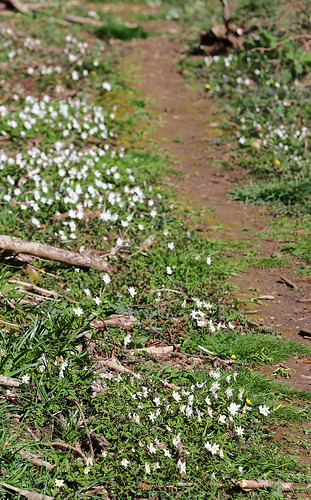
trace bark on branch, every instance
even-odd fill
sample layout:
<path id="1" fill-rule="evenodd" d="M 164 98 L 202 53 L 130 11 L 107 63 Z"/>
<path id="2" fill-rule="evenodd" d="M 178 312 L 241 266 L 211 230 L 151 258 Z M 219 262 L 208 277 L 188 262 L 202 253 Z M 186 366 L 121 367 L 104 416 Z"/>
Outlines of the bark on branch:
<path id="1" fill-rule="evenodd" d="M 4 0 L 4 3 L 9 7 L 13 8 L 13 9 L 23 13 L 29 14 L 31 12 L 28 6 L 24 4 L 18 0 Z"/>
<path id="2" fill-rule="evenodd" d="M 94 19 L 90 18 L 77 16 L 69 14 L 65 14 L 61 17 L 63 17 L 63 19 L 69 22 L 81 24 L 88 24 L 92 26 L 97 27 L 102 26 L 103 23 L 99 20 Z"/>
<path id="3" fill-rule="evenodd" d="M 15 379 L 10 377 L 7 377 L 3 375 L 0 375 L 0 385 L 2 385 L 8 387 L 19 387 L 23 384 L 22 380 Z"/>
<path id="4" fill-rule="evenodd" d="M 0 482 L 0 486 L 1 486 L 10 491 L 12 491 L 16 493 L 20 496 L 20 495 L 29 500 L 54 500 L 54 498 L 50 496 L 41 494 L 33 491 L 29 491 L 21 488 L 18 488 L 14 486 L 4 482 Z"/>
<path id="5" fill-rule="evenodd" d="M 113 271 L 113 269 L 107 262 L 100 258 L 96 257 L 88 257 L 75 252 L 73 252 L 57 248 L 37 242 L 31 242 L 18 238 L 5 235 L 0 235 L 0 249 L 18 254 L 19 253 L 27 254 L 42 259 L 50 260 L 64 263 L 78 267 L 82 267 L 98 269 L 104 271 Z"/>
<path id="6" fill-rule="evenodd" d="M 255 480 L 244 479 L 237 481 L 233 481 L 233 485 L 238 485 L 243 491 L 247 492 L 263 488 L 271 488 L 276 485 L 280 487 L 282 487 L 281 488 L 283 492 L 287 492 L 292 491 L 294 487 L 293 483 L 280 482 L 276 481 L 262 480 Z"/>

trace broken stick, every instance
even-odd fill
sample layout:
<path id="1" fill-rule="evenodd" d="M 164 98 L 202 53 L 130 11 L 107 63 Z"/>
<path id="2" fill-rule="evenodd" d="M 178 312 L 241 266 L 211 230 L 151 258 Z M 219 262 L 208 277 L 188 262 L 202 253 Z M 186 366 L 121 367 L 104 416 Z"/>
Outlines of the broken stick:
<path id="1" fill-rule="evenodd" d="M 88 24 L 92 26 L 97 27 L 101 26 L 104 24 L 99 20 L 93 19 L 88 17 L 74 16 L 76 15 L 66 14 L 62 15 L 63 19 L 69 22 L 81 24 Z"/>
<path id="2" fill-rule="evenodd" d="M 9 251 L 17 254 L 20 253 L 31 255 L 38 258 L 60 262 L 78 267 L 94 268 L 99 270 L 111 272 L 114 269 L 105 261 L 98 257 L 88 257 L 76 252 L 69 251 L 36 242 L 31 242 L 6 235 L 0 235 L 0 248 L 4 251 Z"/>
<path id="3" fill-rule="evenodd" d="M 31 463 L 36 466 L 43 467 L 44 467 L 48 470 L 53 470 L 55 467 L 55 465 L 48 462 L 44 460 L 39 457 L 28 452 L 26 451 L 28 450 L 20 450 L 20 455 Z"/>
<path id="4" fill-rule="evenodd" d="M 45 494 L 44 495 L 33 491 L 29 491 L 21 488 L 18 488 L 14 486 L 4 482 L 0 482 L 0 486 L 1 486 L 10 491 L 12 491 L 28 499 L 29 500 L 54 500 L 54 498 Z"/>
<path id="5" fill-rule="evenodd" d="M 271 488 L 276 485 L 277 486 L 279 486 L 282 490 L 284 492 L 292 491 L 294 487 L 294 483 L 289 483 L 273 481 L 265 480 L 253 480 L 244 479 L 237 481 L 233 481 L 233 484 L 239 486 L 243 491 L 247 492 L 263 488 Z"/>
<path id="6" fill-rule="evenodd" d="M 295 283 L 284 276 L 281 276 L 280 274 L 280 280 L 285 283 L 288 287 L 295 290 L 297 289 L 297 285 Z"/>
<path id="7" fill-rule="evenodd" d="M 114 370 L 122 374 L 123 373 L 130 373 L 134 375 L 136 374 L 130 370 L 122 365 L 121 364 L 116 357 L 115 358 L 114 356 L 109 359 L 108 360 L 100 358 L 95 358 L 94 362 L 95 362 L 112 370 Z M 98 375 L 101 376 L 101 374 Z"/>
<path id="8" fill-rule="evenodd" d="M 23 384 L 22 380 L 15 379 L 10 377 L 7 377 L 3 375 L 0 375 L 0 385 L 2 385 L 8 387 L 19 387 Z"/>
<path id="9" fill-rule="evenodd" d="M 18 0 L 4 0 L 4 2 L 7 6 L 12 8 L 17 11 L 28 14 L 30 11 L 29 7 Z"/>

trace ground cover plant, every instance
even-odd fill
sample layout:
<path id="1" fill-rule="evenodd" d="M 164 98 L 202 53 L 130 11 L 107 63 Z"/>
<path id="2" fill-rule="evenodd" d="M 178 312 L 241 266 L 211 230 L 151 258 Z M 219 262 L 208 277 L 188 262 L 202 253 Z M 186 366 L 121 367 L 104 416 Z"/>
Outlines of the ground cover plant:
<path id="1" fill-rule="evenodd" d="M 167 156 L 140 146 L 140 129 L 146 127 L 144 104 L 118 69 L 117 59 L 108 46 L 84 29 L 56 22 L 62 12 L 56 4 L 47 12 L 57 20 L 45 26 L 43 11 L 32 20 L 15 14 L 13 25 L 6 17 L 2 27 L 1 78 L 5 83 L 1 105 L 0 206 L 0 233 L 72 250 L 89 257 L 99 256 L 107 265 L 107 272 L 2 253 L 0 275 L 0 413 L 1 417 L 0 498 L 25 496 L 21 489 L 49 498 L 240 498 L 243 493 L 232 489 L 232 480 L 255 478 L 305 483 L 308 470 L 283 451 L 278 443 L 270 441 L 272 430 L 277 424 L 309 420 L 309 395 L 268 380 L 249 370 L 254 364 L 278 362 L 293 354 L 310 354 L 309 348 L 281 339 L 275 331 L 249 323 L 230 294 L 228 278 L 244 265 L 231 254 L 235 244 L 200 237 L 174 205 L 174 196 L 161 184 L 161 173 L 168 170 Z M 281 486 L 276 481 L 271 490 L 251 493 L 250 497 L 273 498 L 282 495 Z"/>
<path id="2" fill-rule="evenodd" d="M 207 91 L 226 111 L 228 118 L 227 128 L 235 141 L 233 145 L 234 163 L 245 169 L 247 174 L 244 183 L 232 190 L 232 197 L 245 203 L 266 204 L 279 220 L 280 228 L 284 223 L 281 218 L 286 217 L 288 226 L 292 217 L 294 227 L 298 225 L 303 231 L 304 235 L 299 235 L 295 230 L 297 242 L 287 249 L 301 256 L 308 261 L 310 257 L 308 246 L 310 223 L 310 154 L 309 107 L 308 88 L 310 80 L 310 55 L 308 43 L 304 43 L 309 37 L 303 7 L 296 12 L 287 11 L 285 5 L 272 5 L 273 12 L 260 2 L 245 2 L 239 6 L 232 16 L 233 21 L 239 25 L 253 25 L 253 30 L 243 43 L 243 47 L 237 50 L 213 51 L 213 46 L 207 46 L 203 56 L 192 58 L 185 56 L 182 63 L 188 75 L 193 75 L 205 84 Z M 282 230 L 276 231 L 277 224 L 274 224 L 274 234 L 282 240 Z M 216 21 L 220 22 L 220 12 Z"/>

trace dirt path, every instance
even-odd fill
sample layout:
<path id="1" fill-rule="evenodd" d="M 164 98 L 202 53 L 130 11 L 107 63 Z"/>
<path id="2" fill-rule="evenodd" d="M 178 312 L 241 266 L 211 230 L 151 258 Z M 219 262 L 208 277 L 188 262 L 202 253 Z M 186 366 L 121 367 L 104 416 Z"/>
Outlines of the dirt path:
<path id="1" fill-rule="evenodd" d="M 241 177 L 239 168 L 229 171 L 223 167 L 230 154 L 230 145 L 224 149 L 216 146 L 215 139 L 221 138 L 221 131 L 218 126 L 224 118 L 203 90 L 188 90 L 186 81 L 179 71 L 177 64 L 181 54 L 179 42 L 175 41 L 176 35 L 176 25 L 161 21 L 147 26 L 149 30 L 162 31 L 162 35 L 144 40 L 136 40 L 122 47 L 123 56 L 135 79 L 135 84 L 145 95 L 149 104 L 148 108 L 160 116 L 160 122 L 151 139 L 174 155 L 176 162 L 175 166 L 183 175 L 169 175 L 164 182 L 179 189 L 181 203 L 190 204 L 195 208 L 205 208 L 208 214 L 203 220 L 203 230 L 207 237 L 231 240 L 242 239 L 248 241 L 249 248 L 257 251 L 259 255 L 271 257 L 281 250 L 281 244 L 277 241 L 260 238 L 260 232 L 269 226 L 269 219 L 259 208 L 232 201 L 228 196 L 228 191 Z M 263 323 L 277 329 L 285 337 L 300 343 L 310 344 L 310 340 L 298 334 L 303 330 L 311 330 L 311 278 L 292 276 L 292 272 L 305 264 L 295 261 L 289 266 L 280 268 L 262 269 L 245 269 L 241 275 L 232 280 L 237 287 L 237 295 L 245 304 L 244 308 L 254 322 Z M 283 366 L 291 369 L 291 378 L 284 380 L 299 389 L 311 390 L 311 364 L 293 358 L 286 361 Z M 249 299 L 266 295 L 275 297 L 271 300 L 262 300 L 250 310 L 247 304 Z M 264 373 L 271 373 L 276 367 L 263 367 Z M 284 282 L 280 276 L 296 284 L 294 288 Z"/>

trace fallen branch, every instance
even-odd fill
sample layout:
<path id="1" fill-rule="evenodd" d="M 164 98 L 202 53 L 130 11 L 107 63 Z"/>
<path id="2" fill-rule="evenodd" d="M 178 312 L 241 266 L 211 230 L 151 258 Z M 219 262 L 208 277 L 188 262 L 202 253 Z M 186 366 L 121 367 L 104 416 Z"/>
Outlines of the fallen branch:
<path id="1" fill-rule="evenodd" d="M 25 300 L 30 303 L 35 304 L 36 304 L 39 302 L 49 301 L 53 300 L 53 298 L 36 294 L 33 292 L 26 292 L 25 290 Z M 23 291 L 22 289 L 21 291 Z M 26 299 L 30 299 L 28 300 Z"/>
<path id="2" fill-rule="evenodd" d="M 26 7 L 33 12 L 34 12 L 38 11 L 43 10 L 49 7 L 49 3 L 47 2 L 43 3 L 32 3 L 26 4 Z"/>
<path id="3" fill-rule="evenodd" d="M 44 467 L 48 470 L 53 470 L 55 467 L 55 465 L 48 462 L 30 453 L 25 450 L 20 450 L 20 455 L 31 463 L 36 466 L 43 467 Z"/>
<path id="4" fill-rule="evenodd" d="M 263 488 L 271 488 L 275 486 L 280 486 L 283 492 L 287 492 L 292 491 L 294 487 L 293 483 L 278 482 L 266 480 L 255 480 L 241 479 L 243 480 L 236 481 L 232 481 L 235 486 L 239 486 L 243 491 L 247 492 Z"/>
<path id="5" fill-rule="evenodd" d="M 84 17 L 83 17 L 67 14 L 62 15 L 63 19 L 69 22 L 81 24 L 88 24 L 95 27 L 101 26 L 104 24 L 100 21 L 95 19 Z"/>
<path id="6" fill-rule="evenodd" d="M 94 360 L 97 364 L 98 361 L 101 365 L 106 367 L 112 370 L 114 370 L 120 373 L 131 373 L 135 375 L 132 371 L 122 365 L 121 364 L 116 357 L 113 357 L 108 360 L 103 360 L 105 359 L 98 358 Z"/>
<path id="7" fill-rule="evenodd" d="M 169 354 L 174 351 L 174 346 L 153 346 L 151 347 L 141 348 L 135 349 L 131 349 L 127 351 L 130 354 L 136 354 L 145 352 L 146 353 L 152 354 L 156 356 L 159 356 Z"/>
<path id="8" fill-rule="evenodd" d="M 17 11 L 25 14 L 29 14 L 31 12 L 28 6 L 24 4 L 18 0 L 3 0 L 4 2 L 7 6 L 12 8 Z"/>
<path id="9" fill-rule="evenodd" d="M 269 47 L 255 47 L 249 50 L 249 52 L 258 51 L 262 53 L 268 51 L 274 50 L 275 48 L 293 40 L 300 40 L 311 39 L 311 35 L 305 33 L 305 34 L 298 35 L 294 35 L 275 43 L 275 44 Z"/>
<path id="10" fill-rule="evenodd" d="M 211 351 L 210 351 L 202 346 L 200 345 L 196 346 L 198 347 L 198 349 L 210 355 L 213 355 L 211 356 L 217 355 L 217 354 Z"/>
<path id="11" fill-rule="evenodd" d="M 8 283 L 22 286 L 23 288 L 27 288 L 34 291 L 47 296 L 56 297 L 59 295 L 53 290 L 48 290 L 37 286 L 31 283 L 28 283 L 23 281 L 12 279 L 8 279 Z"/>
<path id="12" fill-rule="evenodd" d="M 21 386 L 23 382 L 21 380 L 12 378 L 11 377 L 7 377 L 3 375 L 0 375 L 0 385 L 2 385 L 8 387 L 19 387 Z"/>
<path id="13" fill-rule="evenodd" d="M 78 267 L 82 267 L 98 269 L 104 271 L 112 271 L 113 269 L 107 262 L 97 257 L 87 257 L 76 252 L 73 252 L 57 248 L 37 242 L 31 242 L 18 238 L 5 235 L 0 235 L 0 248 L 5 251 L 9 251 L 17 254 L 22 253 L 42 259 L 50 260 L 64 263 Z"/>
<path id="14" fill-rule="evenodd" d="M 87 458 L 83 452 L 82 451 L 82 450 L 74 446 L 68 444 L 63 441 L 53 441 L 55 442 L 50 442 L 51 445 L 55 447 L 58 447 L 62 449 L 70 451 L 74 451 L 76 453 L 83 459 L 85 463 L 87 462 Z"/>
<path id="15" fill-rule="evenodd" d="M 223 7 L 223 11 L 222 15 L 225 26 L 226 25 L 229 23 L 230 19 L 231 19 L 229 6 L 227 0 L 221 0 L 222 5 Z"/>
<path id="16" fill-rule="evenodd" d="M 105 328 L 105 325 L 110 326 L 115 326 L 121 328 L 125 328 L 125 329 L 133 327 L 133 326 L 138 324 L 139 322 L 134 316 L 130 315 L 123 315 L 113 314 L 103 322 L 102 320 L 94 320 L 89 324 L 93 328 Z"/>
<path id="17" fill-rule="evenodd" d="M 293 289 L 297 289 L 297 288 L 296 284 L 287 278 L 283 276 L 280 276 L 280 280 L 285 283 L 288 287 Z"/>
<path id="18" fill-rule="evenodd" d="M 4 324 L 13 328 L 19 329 L 20 327 L 21 326 L 8 322 L 5 321 L 0 319 L 0 323 Z"/>
<path id="19" fill-rule="evenodd" d="M 36 492 L 30 491 L 20 488 L 18 488 L 14 486 L 4 482 L 0 482 L 0 485 L 10 491 L 13 491 L 21 495 L 29 500 L 54 500 L 54 498 L 49 496 L 45 494 L 40 494 Z"/>

